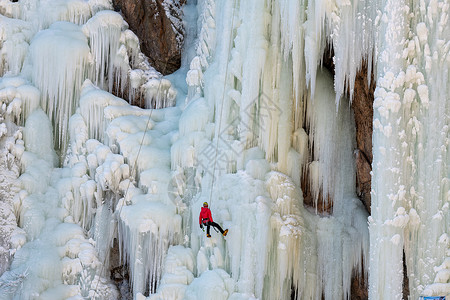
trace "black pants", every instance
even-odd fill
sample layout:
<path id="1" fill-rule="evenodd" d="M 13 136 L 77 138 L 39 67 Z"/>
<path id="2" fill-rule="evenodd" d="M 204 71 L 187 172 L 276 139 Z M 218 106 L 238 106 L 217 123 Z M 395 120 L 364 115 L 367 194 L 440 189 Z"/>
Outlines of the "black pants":
<path id="1" fill-rule="evenodd" d="M 207 226 L 207 233 L 209 236 L 210 232 L 210 226 L 214 226 L 215 227 L 223 234 L 224 232 L 222 228 L 217 223 L 213 222 L 210 222 L 208 221 L 203 223 L 204 226 Z"/>

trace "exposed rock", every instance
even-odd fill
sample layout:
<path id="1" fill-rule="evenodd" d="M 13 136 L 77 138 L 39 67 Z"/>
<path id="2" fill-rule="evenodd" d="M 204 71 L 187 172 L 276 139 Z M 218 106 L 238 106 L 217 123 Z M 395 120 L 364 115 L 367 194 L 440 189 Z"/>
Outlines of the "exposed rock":
<path id="1" fill-rule="evenodd" d="M 370 193 L 371 187 L 371 174 L 370 176 L 371 168 L 371 161 L 373 160 L 368 158 L 365 153 L 359 149 L 355 151 L 356 169 L 356 176 L 357 194 L 363 203 L 365 207 L 370 214 L 371 210 L 370 207 L 371 201 Z"/>
<path id="2" fill-rule="evenodd" d="M 155 69 L 164 74 L 170 74 L 179 68 L 181 63 L 181 52 L 184 40 L 184 30 L 181 19 L 182 15 L 182 6 L 186 0 L 113 0 L 114 8 L 122 13 L 130 28 L 139 38 L 141 42 L 141 49 L 144 54 L 149 57 L 150 61 Z"/>
<path id="3" fill-rule="evenodd" d="M 118 242 L 116 238 L 113 243 L 113 247 L 111 247 L 110 252 L 110 277 L 115 283 L 120 293 L 121 298 L 119 299 L 125 300 L 129 300 L 133 299 L 131 288 L 129 282 L 129 277 L 128 270 L 127 266 L 122 264 L 120 257 L 120 252 Z"/>
<path id="4" fill-rule="evenodd" d="M 314 207 L 319 214 L 332 214 L 333 206 L 333 202 L 332 200 L 329 196 L 326 202 L 323 198 L 323 193 L 320 191 L 318 196 L 317 205 L 315 203 L 314 198 L 312 194 L 311 188 L 309 185 L 309 174 L 308 172 L 302 176 L 301 184 L 301 188 L 303 193 L 303 201 L 304 205 L 311 207 Z"/>
<path id="5" fill-rule="evenodd" d="M 367 277 L 366 279 L 363 273 L 362 276 L 353 275 L 351 283 L 350 299 L 353 300 L 365 300 L 369 299 L 368 294 Z"/>
<path id="6" fill-rule="evenodd" d="M 409 287 L 409 281 L 406 263 L 406 257 L 404 249 L 403 252 L 403 287 L 402 285 L 403 298 L 401 298 L 405 300 L 409 299 L 410 294 Z"/>
<path id="7" fill-rule="evenodd" d="M 368 80 L 368 75 L 367 64 L 364 63 L 361 69 L 357 74 L 355 80 L 355 85 L 354 94 L 352 102 L 352 107 L 354 111 L 355 119 L 356 133 L 357 149 L 356 153 L 357 183 L 357 192 L 359 197 L 362 201 L 370 215 L 371 209 L 370 207 L 371 203 L 370 189 L 371 191 L 371 166 L 373 157 L 372 154 L 372 142 L 373 120 L 373 106 L 375 86 L 375 82 L 373 72 L 369 75 L 371 75 L 370 86 Z"/>

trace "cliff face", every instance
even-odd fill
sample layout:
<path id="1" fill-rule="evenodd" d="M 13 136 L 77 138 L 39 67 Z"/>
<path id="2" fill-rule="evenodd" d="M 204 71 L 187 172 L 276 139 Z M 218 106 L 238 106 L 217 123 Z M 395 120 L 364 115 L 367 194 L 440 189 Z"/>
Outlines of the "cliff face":
<path id="1" fill-rule="evenodd" d="M 181 18 L 182 16 L 182 7 L 186 0 L 177 0 L 173 1 L 163 0 L 152 0 L 148 1 L 142 0 L 113 0 L 114 8 L 122 13 L 130 28 L 139 38 L 141 42 L 141 49 L 144 54 L 149 57 L 151 63 L 158 71 L 164 74 L 169 74 L 180 68 L 181 58 L 181 52 L 184 40 L 184 30 Z"/>

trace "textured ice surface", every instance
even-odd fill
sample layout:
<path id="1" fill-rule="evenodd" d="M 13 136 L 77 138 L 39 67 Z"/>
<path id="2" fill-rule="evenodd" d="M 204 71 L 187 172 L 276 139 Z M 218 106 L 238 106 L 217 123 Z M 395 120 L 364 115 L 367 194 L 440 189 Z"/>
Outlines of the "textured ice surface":
<path id="1" fill-rule="evenodd" d="M 254 1 L 188 1 L 184 9 L 187 35 L 181 70 L 163 79 L 140 53 L 139 42 L 118 13 L 112 11 L 109 0 L 40 1 L 24 0 L 16 2 L 0 0 L 0 39 L 2 46 L 0 61 L 0 139 L 2 171 L 2 214 L 15 213 L 2 227 L 0 260 L 10 267 L 0 278 L 1 299 L 119 298 L 117 290 L 108 282 L 111 244 L 119 245 L 121 262 L 127 268 L 135 299 L 289 299 L 294 289 L 298 299 L 348 299 L 353 274 L 364 274 L 369 280 L 370 299 L 402 299 L 403 251 L 408 271 L 410 296 L 449 294 L 448 208 L 450 199 L 448 174 L 449 56 L 448 2 L 436 0 L 410 3 L 405 1 Z M 355 194 L 353 151 L 355 138 L 351 103 L 355 76 L 364 59 L 370 75 L 374 63 L 377 83 L 374 105 L 374 155 L 372 189 L 372 214 L 367 227 L 367 214 Z M 213 231 L 209 240 L 196 224 L 202 202 L 209 201 L 215 221 L 230 230 L 226 238 Z M 313 201 L 334 202 L 329 212 L 304 209 L 301 184 L 307 178 Z M 319 66 L 328 43 L 334 49 L 334 78 Z M 124 96 L 128 87 L 128 96 L 149 108 L 176 107 L 153 110 L 134 107 L 109 92 Z"/>

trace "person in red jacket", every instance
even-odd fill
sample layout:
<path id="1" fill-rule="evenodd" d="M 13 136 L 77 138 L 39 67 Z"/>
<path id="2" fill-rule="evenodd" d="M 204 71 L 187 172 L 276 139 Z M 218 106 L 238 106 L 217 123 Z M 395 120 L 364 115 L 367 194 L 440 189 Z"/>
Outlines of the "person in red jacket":
<path id="1" fill-rule="evenodd" d="M 210 232 L 210 226 L 213 226 L 219 229 L 220 232 L 225 236 L 227 235 L 228 229 L 224 230 L 218 224 L 213 221 L 212 215 L 207 202 L 204 202 L 199 217 L 199 224 L 201 229 L 203 229 L 203 225 L 207 227 L 207 237 L 209 238 L 211 237 Z"/>

